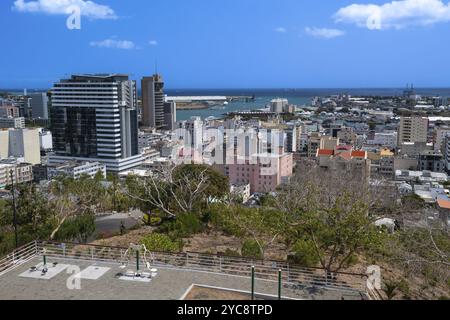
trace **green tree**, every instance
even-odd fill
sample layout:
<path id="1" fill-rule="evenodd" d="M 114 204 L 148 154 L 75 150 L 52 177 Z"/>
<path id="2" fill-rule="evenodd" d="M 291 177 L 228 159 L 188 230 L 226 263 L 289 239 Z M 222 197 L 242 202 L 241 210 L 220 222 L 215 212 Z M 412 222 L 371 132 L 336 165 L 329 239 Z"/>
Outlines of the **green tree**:
<path id="1" fill-rule="evenodd" d="M 378 239 L 379 233 L 372 221 L 367 214 L 367 203 L 344 194 L 330 207 L 312 209 L 302 214 L 300 230 L 306 234 L 311 242 L 322 267 L 331 272 L 337 272 L 344 268 L 354 255 L 361 251 L 367 250 L 378 243 L 380 239 Z"/>
<path id="2" fill-rule="evenodd" d="M 36 239 L 47 239 L 50 235 L 55 227 L 56 223 L 55 214 L 55 208 L 53 204 L 44 193 L 37 189 L 35 185 L 21 185 L 16 188 L 18 195 L 16 203 L 17 213 L 17 220 L 19 232 L 19 242 L 23 244 Z"/>
<path id="3" fill-rule="evenodd" d="M 56 234 L 55 239 L 59 241 L 72 241 L 76 240 L 81 243 L 87 243 L 89 238 L 95 231 L 95 217 L 90 214 L 86 214 L 69 219 L 64 222 L 59 230 Z"/>
<path id="4" fill-rule="evenodd" d="M 307 267 L 316 267 L 319 262 L 318 256 L 315 250 L 314 243 L 310 240 L 300 239 L 296 241 L 291 250 L 292 254 L 289 259 L 292 263 L 301 265 Z"/>
<path id="5" fill-rule="evenodd" d="M 284 230 L 284 223 L 281 219 L 279 211 L 266 208 L 249 208 L 237 205 L 233 206 L 227 206 L 219 204 L 212 207 L 213 223 L 224 231 L 242 239 L 250 239 L 258 248 L 260 257 L 264 257 L 268 248 L 274 244 Z"/>
<path id="6" fill-rule="evenodd" d="M 228 178 L 210 166 L 206 165 L 196 165 L 191 164 L 187 165 L 183 165 L 176 167 L 174 174 L 174 179 L 177 181 L 187 182 L 188 180 L 194 183 L 194 185 L 198 185 L 203 174 L 206 176 L 206 186 L 204 189 L 205 194 L 209 196 L 214 197 L 221 198 L 228 194 L 228 190 L 229 182 Z"/>
<path id="7" fill-rule="evenodd" d="M 127 194 L 137 202 L 144 211 L 156 210 L 165 215 L 171 217 L 176 217 L 181 214 L 196 213 L 200 213 L 208 207 L 210 198 L 221 198 L 228 193 L 229 186 L 227 178 L 213 169 L 212 167 L 204 165 L 181 165 L 177 166 L 167 167 L 155 172 L 148 177 L 143 178 L 137 177 L 130 177 L 127 182 Z"/>
<path id="8" fill-rule="evenodd" d="M 281 220 L 285 223 L 283 235 L 286 244 L 290 249 L 299 239 L 306 242 L 312 251 L 322 267 L 330 272 L 337 272 L 348 266 L 356 257 L 360 253 L 376 250 L 382 243 L 383 236 L 374 225 L 376 218 L 371 216 L 370 211 L 374 209 L 379 210 L 380 200 L 372 194 L 366 179 L 355 174 L 349 175 L 344 172 L 324 171 L 318 168 L 307 169 L 299 171 L 288 186 L 284 187 L 277 195 L 277 205 L 282 214 Z"/>

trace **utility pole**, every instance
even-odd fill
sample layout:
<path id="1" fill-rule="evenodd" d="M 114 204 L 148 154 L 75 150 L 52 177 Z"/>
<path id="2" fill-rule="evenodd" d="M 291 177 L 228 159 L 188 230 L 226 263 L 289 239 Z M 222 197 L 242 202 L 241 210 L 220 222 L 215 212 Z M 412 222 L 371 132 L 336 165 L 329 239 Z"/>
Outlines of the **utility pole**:
<path id="1" fill-rule="evenodd" d="M 18 237 L 17 222 L 17 218 L 16 203 L 15 196 L 14 173 L 14 169 L 11 169 L 10 172 L 12 188 L 12 192 L 13 208 L 13 221 L 15 236 L 15 247 L 18 248 Z"/>
<path id="2" fill-rule="evenodd" d="M 114 209 L 113 209 L 116 213 L 117 211 L 116 196 L 116 177 L 114 177 L 113 184 L 113 205 Z"/>

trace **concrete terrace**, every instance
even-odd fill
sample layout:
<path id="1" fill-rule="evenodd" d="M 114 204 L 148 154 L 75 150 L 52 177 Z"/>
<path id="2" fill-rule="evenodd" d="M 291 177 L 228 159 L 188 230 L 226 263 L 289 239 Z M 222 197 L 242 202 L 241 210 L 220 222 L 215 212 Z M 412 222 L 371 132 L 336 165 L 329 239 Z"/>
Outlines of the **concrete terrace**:
<path id="1" fill-rule="evenodd" d="M 47 275 L 43 276 L 40 271 L 30 272 L 31 268 L 43 264 L 42 247 L 32 248 L 30 253 L 19 258 L 7 268 L 0 268 L 0 300 L 179 300 L 187 296 L 193 287 L 219 288 L 234 291 L 243 294 L 249 294 L 251 290 L 251 276 L 214 272 L 213 268 L 209 271 L 205 271 L 193 264 L 189 267 L 175 266 L 166 260 L 166 265 L 160 257 L 153 257 L 152 267 L 157 269 L 156 275 L 148 282 L 125 280 L 119 279 L 117 275 L 129 271 L 136 272 L 136 264 L 131 261 L 123 269 L 123 263 L 115 261 L 108 261 L 102 257 L 91 255 L 91 260 L 86 257 L 73 255 L 59 256 L 47 248 L 46 260 L 49 271 Z M 282 295 L 284 299 L 317 300 L 359 300 L 369 298 L 364 292 L 350 288 L 338 288 L 291 282 L 283 281 Z M 257 273 L 255 284 L 255 292 L 258 299 L 277 300 L 278 290 L 278 283 L 270 278 L 264 279 L 261 274 Z M 87 268 L 105 270 L 101 275 L 86 274 L 80 281 L 81 289 L 70 290 L 67 285 L 69 277 L 73 277 L 75 273 L 69 274 L 70 266 L 75 266 L 84 273 Z M 141 263 L 145 267 L 145 260 Z"/>

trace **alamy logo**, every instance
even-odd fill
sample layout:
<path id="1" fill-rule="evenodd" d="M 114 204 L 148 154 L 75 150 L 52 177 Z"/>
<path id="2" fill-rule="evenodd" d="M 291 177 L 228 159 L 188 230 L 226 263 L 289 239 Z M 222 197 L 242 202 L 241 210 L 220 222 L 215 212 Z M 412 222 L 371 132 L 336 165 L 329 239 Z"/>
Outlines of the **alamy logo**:
<path id="1" fill-rule="evenodd" d="M 382 15 L 381 10 L 380 8 L 376 8 L 375 10 L 369 17 L 366 24 L 368 29 L 373 30 L 380 30 L 382 27 Z"/>
<path id="2" fill-rule="evenodd" d="M 81 28 L 81 8 L 78 6 L 73 5 L 73 6 L 68 7 L 66 11 L 69 16 L 67 20 L 66 25 L 69 30 L 80 30 Z"/>
<path id="3" fill-rule="evenodd" d="M 79 267 L 77 266 L 69 266 L 67 269 L 67 274 L 71 275 L 70 276 L 67 280 L 66 285 L 69 290 L 81 290 L 81 279 L 80 275 L 81 271 Z"/>
<path id="4" fill-rule="evenodd" d="M 367 288 L 370 290 L 381 290 L 381 269 L 379 266 L 373 265 L 374 266 L 369 266 L 367 269 L 367 277 L 368 275 L 367 284 Z"/>

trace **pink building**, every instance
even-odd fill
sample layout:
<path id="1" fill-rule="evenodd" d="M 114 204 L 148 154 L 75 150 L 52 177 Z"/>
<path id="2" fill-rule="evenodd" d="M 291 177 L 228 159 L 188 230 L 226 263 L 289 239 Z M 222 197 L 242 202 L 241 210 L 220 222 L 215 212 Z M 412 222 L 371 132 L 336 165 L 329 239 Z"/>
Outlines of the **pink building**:
<path id="1" fill-rule="evenodd" d="M 257 154 L 253 155 L 253 161 L 237 159 L 234 164 L 224 165 L 223 168 L 225 174 L 229 177 L 230 183 L 235 185 L 250 184 L 251 193 L 263 193 L 275 191 L 278 186 L 289 181 L 289 179 L 293 174 L 293 169 L 294 163 L 293 158 L 293 154 L 289 153 L 275 154 L 269 154 Z"/>

